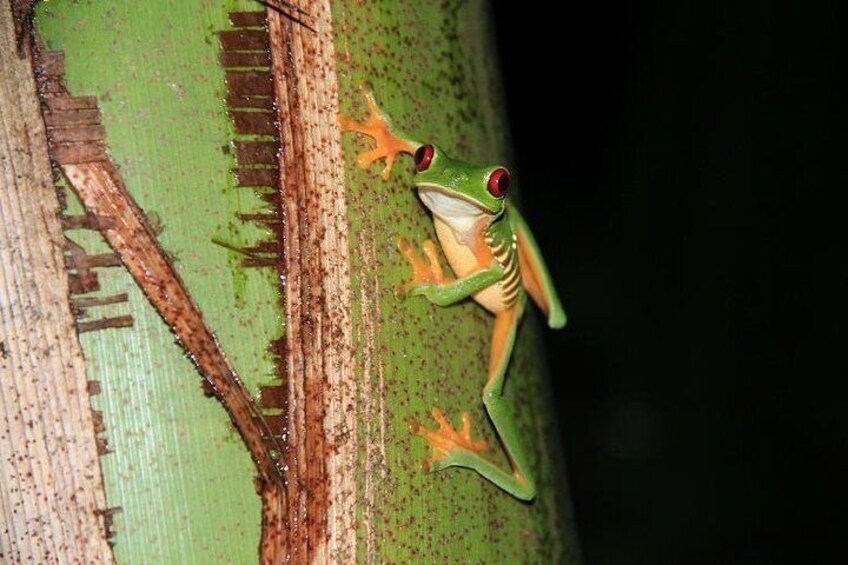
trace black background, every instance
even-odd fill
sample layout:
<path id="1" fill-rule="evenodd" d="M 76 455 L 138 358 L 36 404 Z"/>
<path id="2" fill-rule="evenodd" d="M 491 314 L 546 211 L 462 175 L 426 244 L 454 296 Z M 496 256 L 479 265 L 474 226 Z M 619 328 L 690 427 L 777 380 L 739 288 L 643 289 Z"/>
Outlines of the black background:
<path id="1" fill-rule="evenodd" d="M 555 14 L 544 3 L 496 0 L 494 7 L 523 207 L 550 264 L 569 315 L 569 327 L 546 337 L 575 512 L 586 563 L 845 563 L 848 524 L 842 499 L 848 479 L 846 399 L 840 387 L 847 374 L 843 352 L 845 318 L 837 307 L 846 289 L 845 213 L 848 81 L 846 4 L 819 2 L 716 2 L 642 1 L 620 6 L 592 2 L 557 4 Z"/>

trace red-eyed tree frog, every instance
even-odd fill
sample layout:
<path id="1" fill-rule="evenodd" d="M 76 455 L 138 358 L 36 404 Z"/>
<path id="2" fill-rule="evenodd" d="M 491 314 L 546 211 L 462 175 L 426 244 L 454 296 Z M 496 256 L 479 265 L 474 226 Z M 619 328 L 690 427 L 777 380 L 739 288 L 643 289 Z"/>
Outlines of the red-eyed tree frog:
<path id="1" fill-rule="evenodd" d="M 566 316 L 534 238 L 518 211 L 505 200 L 510 181 L 510 173 L 501 165 L 475 165 L 450 158 L 438 146 L 414 141 L 394 127 L 390 118 L 378 106 L 370 91 L 363 89 L 370 111 L 369 119 L 362 124 L 340 113 L 339 122 L 341 130 L 364 134 L 375 139 L 376 147 L 359 155 L 358 164 L 366 170 L 377 160 L 386 159 L 383 178 L 388 179 L 398 154 L 405 153 L 413 156 L 416 171 L 414 181 L 419 197 L 432 214 L 437 236 L 455 278 L 443 273 L 434 241 L 424 240 L 422 256 L 405 238 L 398 238 L 399 250 L 413 268 L 413 278 L 398 289 L 401 294 L 424 297 L 438 306 L 447 306 L 470 297 L 495 316 L 486 383 L 482 395 L 484 405 L 511 462 L 511 471 L 504 470 L 481 455 L 487 446 L 485 441 L 475 441 L 471 436 L 471 419 L 468 413 L 462 413 L 462 429 L 455 430 L 446 416 L 436 407 L 431 412 L 438 428 L 429 429 L 413 421 L 411 431 L 427 440 L 431 448 L 430 469 L 435 471 L 454 466 L 472 469 L 519 500 L 531 501 L 537 493 L 524 444 L 512 414 L 502 397 L 505 374 L 528 293 L 544 313 L 551 328 L 565 326 Z"/>

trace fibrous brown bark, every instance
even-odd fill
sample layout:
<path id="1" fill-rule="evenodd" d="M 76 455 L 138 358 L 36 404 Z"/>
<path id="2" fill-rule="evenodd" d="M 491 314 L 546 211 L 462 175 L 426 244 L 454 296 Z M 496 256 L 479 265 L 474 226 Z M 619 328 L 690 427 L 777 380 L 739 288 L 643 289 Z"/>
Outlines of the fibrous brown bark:
<path id="1" fill-rule="evenodd" d="M 63 259 L 64 239 L 58 214 L 59 204 L 53 185 L 45 135 L 28 48 L 19 53 L 11 3 L 0 0 L 0 561 L 44 563 L 67 562 L 102 563 L 114 560 L 106 539 L 103 512 L 106 505 L 84 363 L 69 302 L 69 282 Z"/>
<path id="2" fill-rule="evenodd" d="M 289 431 L 289 547 L 291 562 L 353 562 L 356 548 L 356 384 L 354 379 L 351 312 L 352 304 L 346 193 L 340 135 L 335 118 L 338 112 L 338 88 L 332 30 L 330 1 L 311 2 L 309 9 L 309 27 L 278 10 L 269 10 L 273 79 L 278 104 L 281 141 L 282 200 L 284 204 L 286 244 L 286 334 L 288 355 Z"/>

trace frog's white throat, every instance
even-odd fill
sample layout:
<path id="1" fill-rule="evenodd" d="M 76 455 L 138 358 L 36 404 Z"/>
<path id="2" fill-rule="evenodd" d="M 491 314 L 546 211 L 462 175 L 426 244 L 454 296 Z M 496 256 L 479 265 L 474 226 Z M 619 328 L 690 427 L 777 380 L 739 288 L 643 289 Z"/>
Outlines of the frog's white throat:
<path id="1" fill-rule="evenodd" d="M 463 236 L 471 232 L 475 224 L 485 216 L 489 214 L 486 210 L 458 196 L 447 193 L 436 187 L 425 185 L 418 185 L 418 194 L 425 206 L 439 219 L 451 228 L 458 239 L 464 239 Z"/>

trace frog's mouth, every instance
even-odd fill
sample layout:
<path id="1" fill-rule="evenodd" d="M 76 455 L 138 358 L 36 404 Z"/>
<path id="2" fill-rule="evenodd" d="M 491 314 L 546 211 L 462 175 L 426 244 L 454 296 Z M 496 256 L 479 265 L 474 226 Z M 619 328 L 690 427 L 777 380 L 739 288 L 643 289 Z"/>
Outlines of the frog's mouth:
<path id="1" fill-rule="evenodd" d="M 471 228 L 482 216 L 492 214 L 480 205 L 469 200 L 459 194 L 445 191 L 444 188 L 432 185 L 422 184 L 418 186 L 418 194 L 425 206 L 433 213 L 458 232 L 464 232 Z"/>

